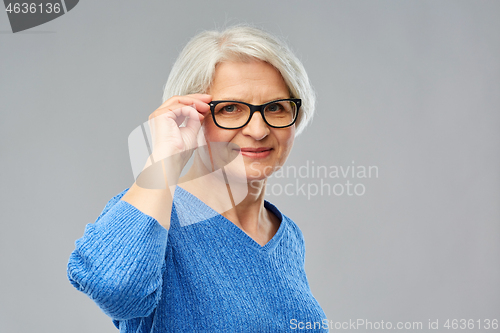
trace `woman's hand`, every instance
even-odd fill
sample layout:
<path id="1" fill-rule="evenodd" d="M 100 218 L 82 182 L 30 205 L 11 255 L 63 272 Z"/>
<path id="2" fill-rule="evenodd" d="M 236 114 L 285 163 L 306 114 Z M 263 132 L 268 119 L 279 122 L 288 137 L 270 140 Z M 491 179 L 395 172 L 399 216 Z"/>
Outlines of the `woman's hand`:
<path id="1" fill-rule="evenodd" d="M 201 127 L 204 117 L 209 113 L 210 108 L 207 103 L 211 101 L 211 96 L 204 94 L 194 94 L 182 96 L 173 96 L 166 101 L 156 110 L 149 117 L 149 123 L 152 135 L 153 146 L 152 159 L 152 163 L 158 162 L 167 158 L 170 159 L 169 165 L 180 172 L 188 161 L 197 145 L 197 137 Z M 185 126 L 180 127 L 185 121 L 188 118 Z"/>
<path id="2" fill-rule="evenodd" d="M 132 205 L 142 212 L 154 218 L 164 227 L 168 229 L 170 225 L 172 202 L 176 184 L 181 173 L 197 145 L 197 136 L 200 130 L 203 119 L 209 112 L 210 108 L 207 103 L 211 101 L 211 95 L 194 94 L 183 96 L 174 96 L 166 101 L 150 115 L 149 122 L 152 134 L 153 151 L 143 171 L 135 182 L 121 199 Z M 185 128 L 179 126 L 188 118 Z"/>

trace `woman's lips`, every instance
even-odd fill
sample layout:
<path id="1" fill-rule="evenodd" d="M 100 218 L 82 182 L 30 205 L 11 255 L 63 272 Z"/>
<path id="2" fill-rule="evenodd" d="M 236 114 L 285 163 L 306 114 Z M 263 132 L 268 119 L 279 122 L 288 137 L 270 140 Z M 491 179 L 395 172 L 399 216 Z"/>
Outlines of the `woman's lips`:
<path id="1" fill-rule="evenodd" d="M 264 158 L 268 156 L 270 156 L 269 155 L 273 149 L 269 147 L 262 147 L 258 148 L 240 148 L 239 150 L 243 156 L 249 157 L 252 158 Z"/>

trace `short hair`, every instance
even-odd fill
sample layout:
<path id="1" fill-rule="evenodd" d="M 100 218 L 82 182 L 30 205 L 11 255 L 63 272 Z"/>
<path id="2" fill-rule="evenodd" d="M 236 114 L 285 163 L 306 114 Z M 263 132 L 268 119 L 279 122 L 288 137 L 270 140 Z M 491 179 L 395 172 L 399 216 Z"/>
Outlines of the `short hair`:
<path id="1" fill-rule="evenodd" d="M 205 93 L 211 85 L 215 72 L 216 65 L 221 62 L 232 61 L 238 61 L 247 62 L 253 60 L 265 61 L 275 67 L 281 74 L 289 90 L 291 98 L 302 98 L 302 105 L 296 123 L 296 136 L 302 132 L 305 127 L 312 119 L 315 107 L 315 94 L 303 65 L 290 49 L 287 44 L 276 37 L 260 29 L 244 25 L 239 25 L 227 28 L 223 31 L 204 31 L 192 38 L 184 48 L 175 62 L 171 71 L 164 89 L 163 102 L 173 96 L 200 93 Z"/>

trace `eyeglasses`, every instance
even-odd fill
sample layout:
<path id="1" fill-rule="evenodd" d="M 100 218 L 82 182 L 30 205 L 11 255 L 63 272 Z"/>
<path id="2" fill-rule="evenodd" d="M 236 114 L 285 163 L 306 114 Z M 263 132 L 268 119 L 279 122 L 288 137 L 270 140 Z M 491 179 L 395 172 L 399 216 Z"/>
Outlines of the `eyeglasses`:
<path id="1" fill-rule="evenodd" d="M 222 101 L 213 101 L 209 103 L 213 120 L 218 127 L 225 129 L 238 129 L 247 125 L 255 112 L 260 112 L 265 123 L 271 127 L 276 128 L 284 128 L 293 125 L 297 119 L 297 117 L 301 103 L 301 99 L 280 99 L 260 105 L 254 105 L 238 101 L 220 100 Z"/>

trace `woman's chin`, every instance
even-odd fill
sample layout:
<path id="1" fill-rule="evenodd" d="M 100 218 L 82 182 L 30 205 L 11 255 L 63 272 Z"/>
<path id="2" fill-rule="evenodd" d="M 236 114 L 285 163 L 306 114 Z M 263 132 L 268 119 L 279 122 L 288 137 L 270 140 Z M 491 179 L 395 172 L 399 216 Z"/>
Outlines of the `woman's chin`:
<path id="1" fill-rule="evenodd" d="M 225 167 L 224 170 L 226 180 L 229 184 L 233 184 L 237 183 L 241 184 L 245 183 L 246 184 L 252 182 L 265 180 L 267 178 L 264 172 L 260 172 L 247 168 L 237 168 Z"/>
<path id="2" fill-rule="evenodd" d="M 265 169 L 259 170 L 261 169 L 256 169 L 251 167 L 247 167 L 246 170 L 246 178 L 248 182 L 255 181 L 262 181 L 267 179 L 267 178 L 273 173 L 268 171 L 270 170 Z"/>

